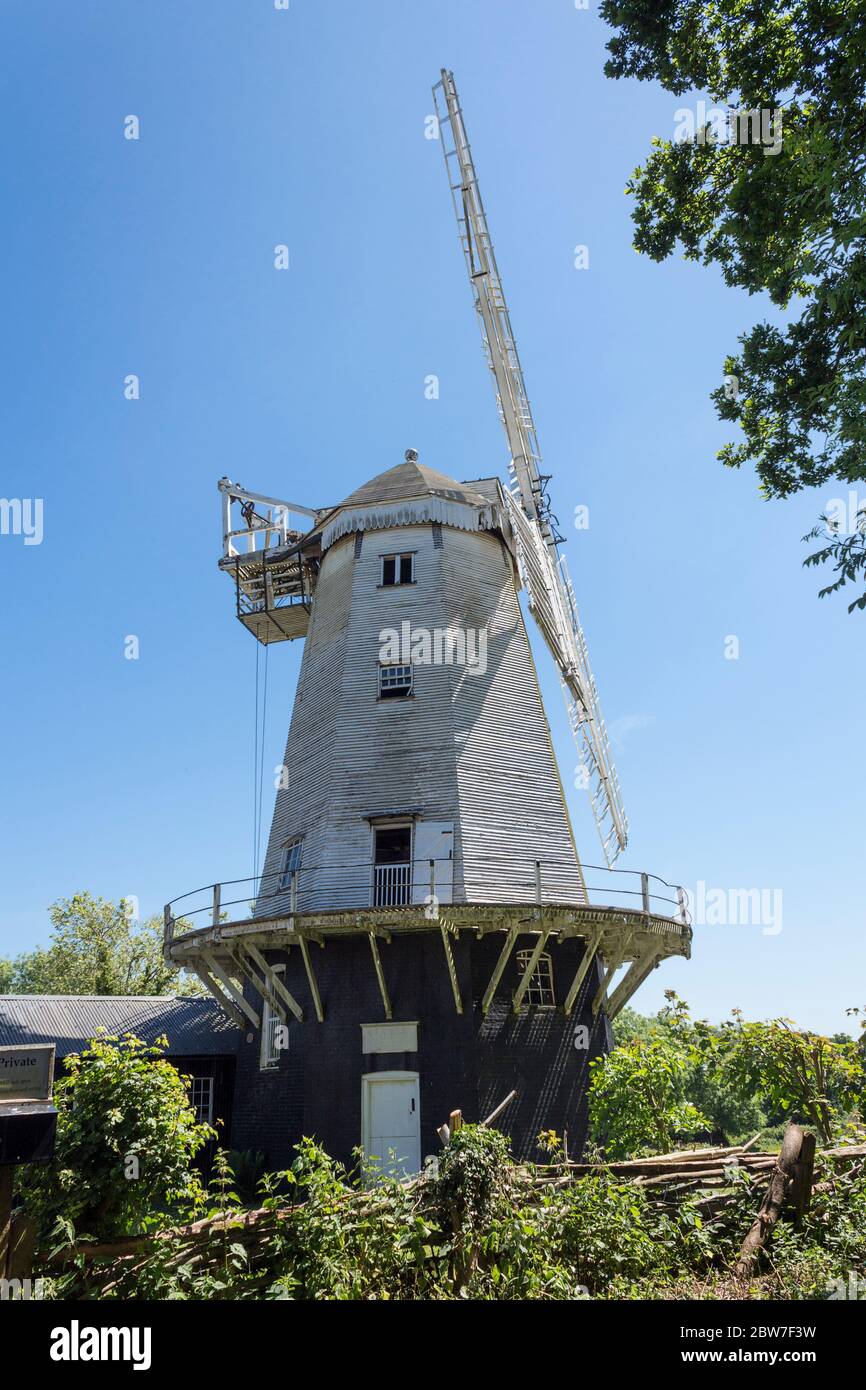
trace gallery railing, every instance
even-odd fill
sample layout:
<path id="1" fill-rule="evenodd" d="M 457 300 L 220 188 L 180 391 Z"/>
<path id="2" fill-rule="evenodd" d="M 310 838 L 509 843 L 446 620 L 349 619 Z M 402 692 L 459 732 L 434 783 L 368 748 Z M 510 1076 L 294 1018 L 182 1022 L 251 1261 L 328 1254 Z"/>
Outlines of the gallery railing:
<path id="1" fill-rule="evenodd" d="M 374 883 L 373 906 L 403 906 L 411 903 L 411 874 L 412 866 L 410 862 L 374 866 Z"/>
<path id="2" fill-rule="evenodd" d="M 302 865 L 288 874 L 281 871 L 208 885 L 175 898 L 164 907 L 166 934 L 175 937 L 193 929 L 256 918 L 266 921 L 311 911 L 393 908 L 452 901 L 451 884 L 464 884 L 464 867 L 459 856 L 447 859 L 418 859 L 405 864 L 375 865 L 369 861 L 344 864 Z M 502 903 L 551 903 L 636 912 L 669 920 L 685 928 L 690 925 L 686 889 L 646 872 L 583 864 L 577 875 L 574 860 L 528 860 L 521 864 L 512 858 L 487 857 L 483 861 L 473 860 L 474 871 L 482 861 L 488 884 L 499 869 L 503 886 Z M 491 902 L 489 892 L 479 899 L 467 884 L 466 897 L 458 885 L 454 901 Z"/>

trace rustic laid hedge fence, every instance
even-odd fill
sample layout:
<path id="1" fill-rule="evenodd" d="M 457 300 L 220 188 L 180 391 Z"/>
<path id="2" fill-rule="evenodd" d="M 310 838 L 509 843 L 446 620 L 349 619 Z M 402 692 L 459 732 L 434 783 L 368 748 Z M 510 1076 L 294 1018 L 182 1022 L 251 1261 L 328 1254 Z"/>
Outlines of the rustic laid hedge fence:
<path id="1" fill-rule="evenodd" d="M 804 1219 L 813 1191 L 827 1191 L 840 1177 L 848 1183 L 866 1172 L 866 1144 L 815 1151 L 814 1138 L 791 1124 L 779 1154 L 752 1153 L 750 1145 L 689 1150 L 608 1164 L 554 1162 L 543 1165 L 517 1165 L 508 1158 L 506 1141 L 498 1132 L 469 1125 L 452 1137 L 433 1172 L 405 1182 L 387 1180 L 361 1187 L 309 1141 L 290 1173 L 281 1175 L 301 1198 L 291 1202 L 273 1186 L 259 1209 L 242 1210 L 230 1190 L 231 1174 L 222 1166 L 223 1201 L 205 1217 L 186 1225 L 111 1243 L 80 1242 L 54 1250 L 36 1272 L 58 1276 L 60 1297 L 451 1297 L 484 1289 L 478 1296 L 529 1296 L 569 1297 L 572 1285 L 588 1291 L 593 1278 L 648 1269 L 647 1253 L 633 1242 L 622 1219 L 643 1222 L 650 1243 L 666 1238 L 695 1260 L 723 1257 L 736 1277 L 746 1279 L 755 1272 L 782 1208 L 788 1203 L 795 1223 Z M 707 1234 L 728 1221 L 728 1238 L 711 1250 Z"/>

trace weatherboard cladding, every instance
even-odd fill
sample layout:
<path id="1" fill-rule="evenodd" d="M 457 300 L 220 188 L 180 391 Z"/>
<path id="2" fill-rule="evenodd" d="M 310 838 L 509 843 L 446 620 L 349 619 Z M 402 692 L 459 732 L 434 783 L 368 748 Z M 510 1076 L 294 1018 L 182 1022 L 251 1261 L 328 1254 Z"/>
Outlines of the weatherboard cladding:
<path id="1" fill-rule="evenodd" d="M 285 757 L 289 785 L 278 792 L 257 911 L 261 916 L 288 910 L 288 893 L 277 890 L 283 844 L 304 836 L 298 907 L 302 911 L 368 904 L 371 884 L 371 815 L 413 810 L 426 820 L 454 822 L 454 901 L 532 901 L 535 896 L 535 861 L 542 861 L 542 896 L 547 901 L 576 901 L 583 896 L 582 879 L 507 549 L 498 534 L 443 528 L 443 546 L 436 547 L 430 524 L 369 532 L 359 555 L 350 536 L 338 540 L 324 556 L 316 589 Z M 381 632 L 399 629 L 405 620 L 414 628 L 475 630 L 487 634 L 486 672 L 449 664 L 415 665 L 413 694 L 409 699 L 378 700 L 377 674 Z M 381 587 L 381 555 L 407 551 L 415 553 L 415 584 Z"/>
<path id="2" fill-rule="evenodd" d="M 98 996 L 0 995 L 0 1046 L 55 1041 L 58 1059 L 82 1049 L 101 1030 L 113 1036 L 131 1033 L 150 1044 L 164 1034 L 170 1039 L 170 1055 L 196 1057 L 234 1054 L 240 1034 L 211 997 L 175 998 L 156 996 Z"/>

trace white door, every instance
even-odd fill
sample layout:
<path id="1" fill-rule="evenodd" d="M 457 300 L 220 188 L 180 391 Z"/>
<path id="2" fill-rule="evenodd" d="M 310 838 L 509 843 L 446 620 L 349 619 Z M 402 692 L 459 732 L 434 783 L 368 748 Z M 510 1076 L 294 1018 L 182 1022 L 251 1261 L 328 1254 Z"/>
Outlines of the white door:
<path id="1" fill-rule="evenodd" d="M 380 1072 L 366 1074 L 363 1078 L 363 1144 L 366 1156 L 379 1159 L 378 1170 L 393 1175 L 411 1175 L 419 1172 L 421 1167 L 419 1095 L 418 1074 L 407 1072 Z"/>
<path id="2" fill-rule="evenodd" d="M 413 904 L 425 903 L 430 894 L 431 874 L 430 861 L 433 860 L 433 874 L 434 894 L 440 903 L 451 903 L 453 899 L 453 863 L 454 823 L 419 820 L 415 825 L 413 841 Z"/>

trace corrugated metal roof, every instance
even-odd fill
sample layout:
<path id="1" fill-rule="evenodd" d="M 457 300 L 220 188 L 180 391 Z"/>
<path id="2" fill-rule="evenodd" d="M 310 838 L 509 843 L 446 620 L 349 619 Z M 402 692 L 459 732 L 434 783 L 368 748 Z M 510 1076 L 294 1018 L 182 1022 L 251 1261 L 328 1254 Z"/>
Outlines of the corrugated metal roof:
<path id="1" fill-rule="evenodd" d="M 112 1036 L 130 1032 L 149 1043 L 164 1034 L 169 1040 L 168 1055 L 173 1056 L 225 1055 L 234 1053 L 240 1033 L 227 1019 L 215 1001 L 208 997 L 116 996 L 0 995 L 0 1047 L 40 1042 L 56 1042 L 57 1056 L 61 1058 L 80 1050 L 102 1028 Z"/>

